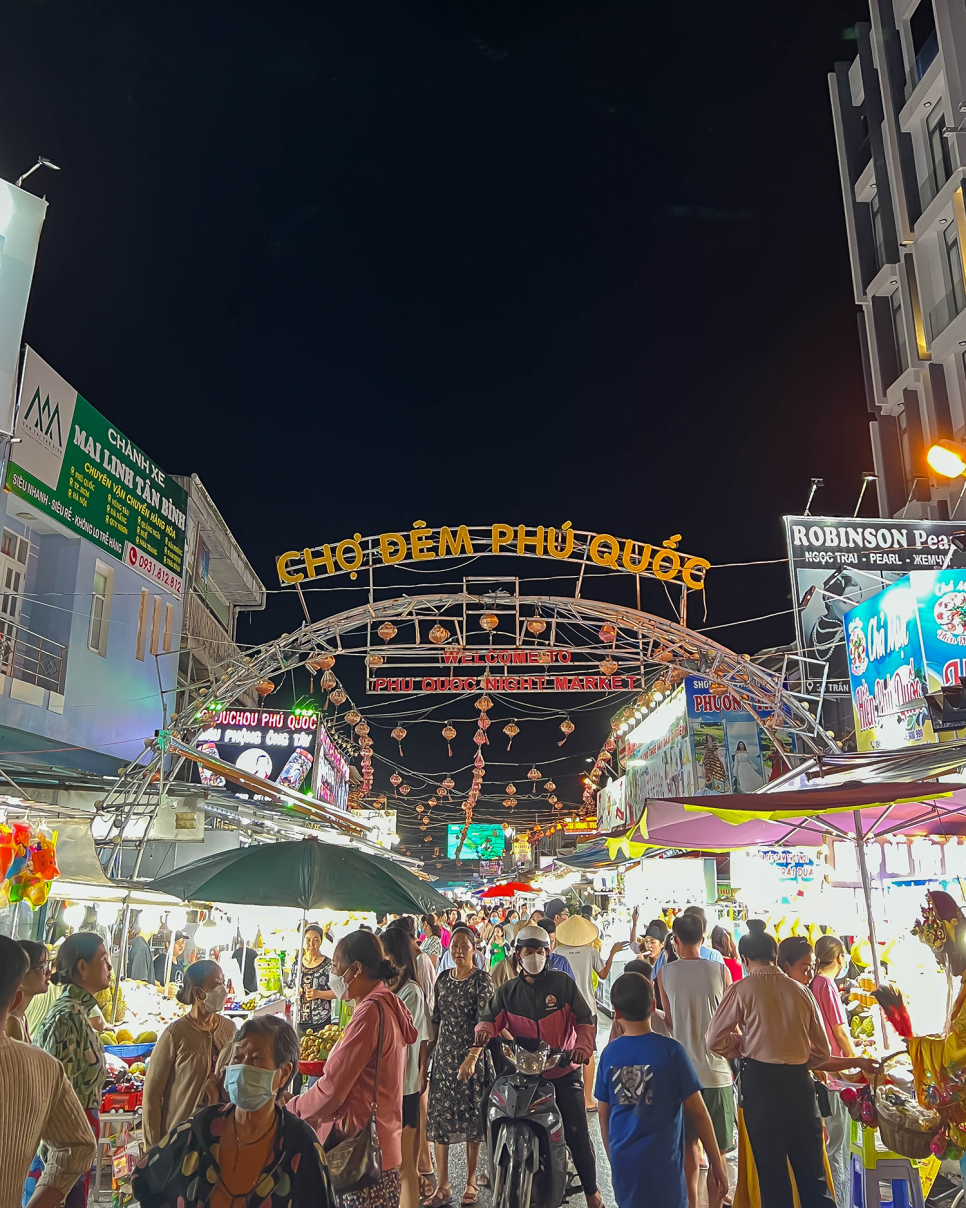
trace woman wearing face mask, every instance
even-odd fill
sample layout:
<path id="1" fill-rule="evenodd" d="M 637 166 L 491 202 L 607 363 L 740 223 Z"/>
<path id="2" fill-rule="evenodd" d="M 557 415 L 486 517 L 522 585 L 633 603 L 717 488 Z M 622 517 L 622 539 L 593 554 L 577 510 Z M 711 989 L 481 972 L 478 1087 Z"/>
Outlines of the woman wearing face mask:
<path id="1" fill-rule="evenodd" d="M 289 1109 L 316 1129 L 324 1142 L 335 1123 L 346 1137 L 355 1137 L 370 1120 L 374 1098 L 376 1103 L 376 1125 L 382 1156 L 382 1176 L 374 1186 L 340 1196 L 341 1208 L 385 1208 L 398 1202 L 401 1190 L 402 1136 L 402 1102 L 407 1049 L 419 1038 L 407 1008 L 385 983 L 398 977 L 397 967 L 386 958 L 380 939 L 371 933 L 360 930 L 343 937 L 335 949 L 328 983 L 338 999 L 354 1003 L 353 1015 L 341 1040 L 329 1054 L 324 1073 L 313 1086 L 289 1102 Z M 376 1088 L 376 1065 L 380 1065 Z M 383 1045 L 379 1054 L 380 1031 Z"/>
<path id="2" fill-rule="evenodd" d="M 278 1105 L 278 1096 L 286 1089 L 297 1067 L 299 1051 L 297 1035 L 289 1023 L 275 1015 L 248 1020 L 238 1031 L 224 1075 L 230 1103 L 204 1108 L 165 1135 L 163 1145 L 154 1146 L 141 1160 L 134 1175 L 133 1191 L 142 1208 L 173 1208 L 177 1205 L 202 1204 L 207 1208 L 245 1208 L 256 1204 L 264 1208 L 285 1208 L 289 1205 L 335 1208 L 335 1200 L 320 1147 L 312 1129 Z"/>
<path id="3" fill-rule="evenodd" d="M 158 1144 L 167 1133 L 192 1115 L 207 1081 L 213 1075 L 219 1055 L 235 1038 L 235 1025 L 220 1013 L 225 1004 L 227 993 L 223 972 L 217 962 L 204 960 L 189 966 L 177 996 L 179 1001 L 190 1006 L 190 1011 L 163 1031 L 153 1051 L 145 1080 L 143 1103 L 143 1127 L 145 1142 L 150 1146 Z"/>
<path id="4" fill-rule="evenodd" d="M 475 968 L 473 938 L 465 932 L 458 931 L 453 934 L 450 950 L 455 967 L 442 973 L 436 983 L 436 999 L 432 1019 L 434 1037 L 431 1047 L 433 1058 L 426 1136 L 435 1143 L 438 1189 L 426 1202 L 426 1208 L 437 1208 L 452 1201 L 452 1189 L 449 1182 L 448 1154 L 451 1144 L 467 1143 L 467 1186 L 461 1201 L 463 1205 L 475 1204 L 478 1197 L 477 1168 L 480 1144 L 483 1138 L 482 1103 L 484 1092 L 484 1065 L 467 1057 L 480 1016 L 493 994 L 493 984 L 488 973 Z"/>

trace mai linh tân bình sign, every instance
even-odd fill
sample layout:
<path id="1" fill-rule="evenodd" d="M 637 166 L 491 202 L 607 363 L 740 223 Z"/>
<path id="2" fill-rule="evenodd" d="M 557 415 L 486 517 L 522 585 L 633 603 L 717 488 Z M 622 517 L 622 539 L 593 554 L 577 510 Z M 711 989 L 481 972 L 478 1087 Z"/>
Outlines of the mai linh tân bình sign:
<path id="1" fill-rule="evenodd" d="M 657 546 L 608 534 L 576 531 L 568 520 L 558 528 L 495 523 L 491 525 L 430 528 L 422 521 L 416 521 L 410 530 L 363 537 L 357 533 L 338 542 L 283 553 L 276 559 L 280 584 L 285 585 L 347 573 L 354 580 L 361 571 L 389 565 L 425 563 L 440 559 L 485 555 L 509 555 L 592 564 L 609 570 L 678 583 L 691 590 L 703 590 L 705 574 L 711 563 L 678 550 L 681 536 L 676 534 Z"/>

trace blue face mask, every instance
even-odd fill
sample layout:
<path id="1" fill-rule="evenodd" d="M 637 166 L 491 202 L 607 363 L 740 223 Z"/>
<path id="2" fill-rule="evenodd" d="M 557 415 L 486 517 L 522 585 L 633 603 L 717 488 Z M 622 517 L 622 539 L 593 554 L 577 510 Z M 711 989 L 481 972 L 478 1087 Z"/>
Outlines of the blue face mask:
<path id="1" fill-rule="evenodd" d="M 256 1111 L 265 1105 L 275 1094 L 274 1081 L 277 1071 L 248 1065 L 228 1065 L 225 1074 L 225 1087 L 231 1101 L 235 1106 L 246 1111 Z"/>

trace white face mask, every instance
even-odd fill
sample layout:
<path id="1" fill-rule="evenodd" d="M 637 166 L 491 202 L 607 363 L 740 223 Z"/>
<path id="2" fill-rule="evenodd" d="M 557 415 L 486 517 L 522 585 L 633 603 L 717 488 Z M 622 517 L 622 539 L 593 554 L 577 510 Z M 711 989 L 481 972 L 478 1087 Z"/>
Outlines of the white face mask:
<path id="1" fill-rule="evenodd" d="M 338 975 L 334 971 L 330 971 L 328 978 L 328 988 L 335 994 L 336 1000 L 349 1001 L 348 987 L 348 983 L 343 976 Z"/>
<path id="2" fill-rule="evenodd" d="M 545 953 L 529 954 L 521 956 L 521 962 L 523 967 L 526 972 L 532 975 L 536 975 L 542 972 L 546 966 L 547 957 Z"/>
<path id="3" fill-rule="evenodd" d="M 224 1006 L 228 996 L 227 985 L 221 984 L 215 987 L 210 991 L 206 993 L 203 1001 L 206 1011 L 213 1014 L 220 1013 Z"/>

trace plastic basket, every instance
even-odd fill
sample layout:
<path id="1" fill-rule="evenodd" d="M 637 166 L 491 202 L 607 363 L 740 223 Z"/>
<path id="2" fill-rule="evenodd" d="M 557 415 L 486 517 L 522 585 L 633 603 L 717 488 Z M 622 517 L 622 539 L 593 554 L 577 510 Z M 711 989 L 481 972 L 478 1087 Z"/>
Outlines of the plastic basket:
<path id="1" fill-rule="evenodd" d="M 129 1066 L 141 1061 L 153 1051 L 155 1042 L 145 1044 L 105 1045 L 104 1051 L 110 1053 L 114 1056 L 119 1058 Z"/>
<path id="2" fill-rule="evenodd" d="M 323 1075 L 325 1064 L 325 1060 L 311 1061 L 302 1061 L 300 1060 L 298 1064 L 298 1072 L 303 1075 L 317 1077 Z"/>

